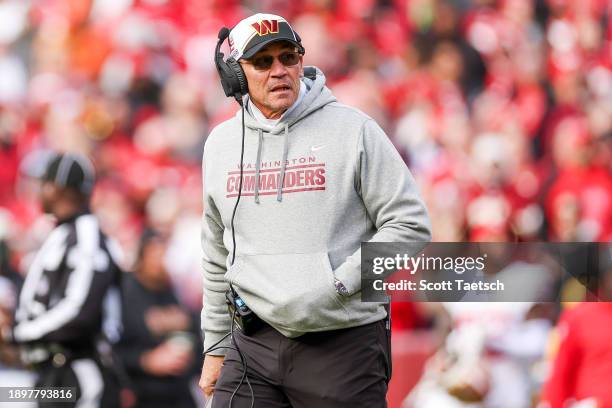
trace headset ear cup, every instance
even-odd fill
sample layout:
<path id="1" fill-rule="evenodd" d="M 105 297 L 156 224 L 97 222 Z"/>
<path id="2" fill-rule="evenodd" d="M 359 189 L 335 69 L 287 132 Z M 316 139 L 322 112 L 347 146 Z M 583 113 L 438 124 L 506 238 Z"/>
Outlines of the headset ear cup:
<path id="1" fill-rule="evenodd" d="M 234 77 L 233 71 L 224 61 L 220 61 L 217 65 L 221 81 L 222 86 L 226 96 L 231 97 L 235 94 L 234 90 L 236 81 Z"/>
<path id="2" fill-rule="evenodd" d="M 245 74 L 240 65 L 235 59 L 229 58 L 224 62 L 224 55 L 220 50 L 222 44 L 229 35 L 231 30 L 223 26 L 218 35 L 218 41 L 215 50 L 214 62 L 218 72 L 225 95 L 229 97 L 234 97 L 239 104 L 242 105 L 242 96 L 248 94 L 248 86 Z"/>
<path id="3" fill-rule="evenodd" d="M 241 65 L 236 61 L 232 57 L 226 61 L 226 62 L 233 72 L 235 77 L 236 82 L 236 86 L 235 90 L 240 92 L 241 95 L 246 95 L 248 92 L 248 85 L 246 77 Z"/>

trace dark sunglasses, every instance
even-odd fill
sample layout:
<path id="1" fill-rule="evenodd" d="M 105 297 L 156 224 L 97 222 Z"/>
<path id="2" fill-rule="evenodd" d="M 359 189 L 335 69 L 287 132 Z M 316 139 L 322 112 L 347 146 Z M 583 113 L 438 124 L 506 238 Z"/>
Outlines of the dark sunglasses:
<path id="1" fill-rule="evenodd" d="M 252 58 L 245 61 L 254 66 L 253 67 L 257 70 L 261 70 L 262 71 L 270 69 L 274 61 L 275 57 L 271 55 L 263 55 L 261 56 Z M 293 66 L 298 64 L 300 60 L 300 54 L 297 52 L 284 52 L 276 57 L 284 66 L 288 67 Z"/>

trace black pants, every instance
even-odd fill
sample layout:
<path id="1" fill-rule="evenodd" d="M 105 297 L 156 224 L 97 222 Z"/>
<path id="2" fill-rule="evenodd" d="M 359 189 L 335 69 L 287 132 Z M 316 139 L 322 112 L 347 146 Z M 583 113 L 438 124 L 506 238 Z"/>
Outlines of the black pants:
<path id="1" fill-rule="evenodd" d="M 119 399 L 119 386 L 114 376 L 94 358 L 80 358 L 67 361 L 62 367 L 56 367 L 50 362 L 42 364 L 38 369 L 39 378 L 36 383 L 36 387 L 75 387 L 77 401 L 69 403 L 65 402 L 51 402 L 39 403 L 39 407 L 50 408 L 72 408 L 79 404 L 84 407 L 116 408 L 120 406 Z"/>
<path id="2" fill-rule="evenodd" d="M 236 341 L 247 362 L 249 380 L 253 389 L 256 408 L 333 408 L 386 407 L 388 357 L 390 353 L 384 321 L 380 321 L 359 327 L 315 333 L 309 333 L 294 339 L 286 338 L 274 329 L 267 325 L 251 336 L 247 336 L 239 331 L 235 332 Z M 237 351 L 229 349 L 214 391 L 213 408 L 228 408 L 230 398 L 240 381 L 244 367 Z M 251 407 L 251 393 L 245 381 L 232 400 L 232 408 Z"/>

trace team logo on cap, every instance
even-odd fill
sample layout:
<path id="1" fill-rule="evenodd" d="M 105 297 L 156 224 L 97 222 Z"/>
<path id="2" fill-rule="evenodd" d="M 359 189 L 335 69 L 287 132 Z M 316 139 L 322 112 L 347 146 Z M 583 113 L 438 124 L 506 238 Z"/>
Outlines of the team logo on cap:
<path id="1" fill-rule="evenodd" d="M 250 25 L 256 30 L 256 31 L 259 36 L 266 35 L 270 33 L 279 33 L 279 25 L 278 20 L 261 20 Z"/>

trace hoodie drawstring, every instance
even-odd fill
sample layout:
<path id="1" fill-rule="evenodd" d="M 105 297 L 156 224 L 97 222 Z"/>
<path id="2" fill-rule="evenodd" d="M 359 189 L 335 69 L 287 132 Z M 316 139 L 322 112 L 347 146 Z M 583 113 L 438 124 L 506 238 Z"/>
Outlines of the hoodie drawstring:
<path id="1" fill-rule="evenodd" d="M 284 136 L 283 153 L 280 176 L 277 191 L 277 201 L 282 202 L 282 190 L 284 182 L 288 152 L 288 145 L 289 125 L 285 123 L 284 132 Z M 258 141 L 257 156 L 255 166 L 255 182 L 254 201 L 259 204 L 260 176 L 261 158 L 263 142 L 263 130 L 258 128 Z"/>
<path id="2" fill-rule="evenodd" d="M 263 133 L 262 129 L 258 129 L 258 142 L 257 157 L 255 167 L 256 165 L 255 183 L 255 187 L 254 198 L 255 202 L 259 204 L 259 184 L 260 172 L 261 154 L 263 142 Z"/>
<path id="3" fill-rule="evenodd" d="M 284 134 L 284 139 L 283 154 L 281 167 L 281 171 L 278 185 L 277 196 L 277 201 L 282 202 L 282 190 L 283 186 L 287 160 L 288 152 L 288 143 L 289 127 L 288 123 L 285 123 Z"/>

